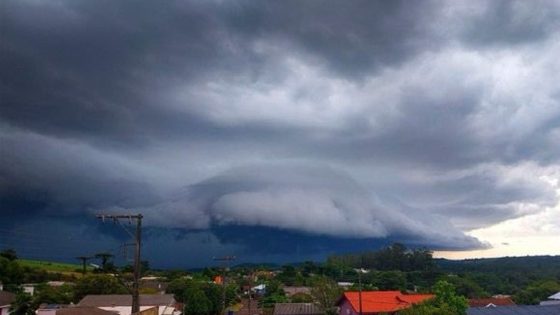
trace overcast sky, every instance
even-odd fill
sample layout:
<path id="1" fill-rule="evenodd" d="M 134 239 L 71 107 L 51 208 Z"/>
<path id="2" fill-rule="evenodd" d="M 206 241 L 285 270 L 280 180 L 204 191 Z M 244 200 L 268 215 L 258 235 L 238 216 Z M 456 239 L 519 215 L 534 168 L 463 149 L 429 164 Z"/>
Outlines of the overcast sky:
<path id="1" fill-rule="evenodd" d="M 456 251 L 440 253 L 447 257 L 543 254 L 560 254 L 560 219 L 560 58 L 560 1 L 164 1 L 5 0 L 0 2 L 0 234 L 0 247 L 14 247 L 25 257 L 63 259 L 120 246 L 127 236 L 118 226 L 96 222 L 95 213 L 142 213 L 145 217 L 145 256 L 159 266 L 199 266 L 211 263 L 211 256 L 236 254 L 243 261 L 288 261 L 323 258 L 330 253 L 372 248 L 398 240 L 409 245 Z"/>

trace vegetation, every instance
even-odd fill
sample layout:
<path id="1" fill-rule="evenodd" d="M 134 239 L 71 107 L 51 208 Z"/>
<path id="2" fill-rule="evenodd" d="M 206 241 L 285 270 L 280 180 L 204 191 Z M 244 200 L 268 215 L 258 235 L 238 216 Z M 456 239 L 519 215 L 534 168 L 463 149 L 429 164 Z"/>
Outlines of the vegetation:
<path id="1" fill-rule="evenodd" d="M 34 269 L 40 269 L 52 273 L 70 273 L 81 272 L 82 268 L 81 264 L 75 264 L 54 262 L 37 260 L 33 260 L 19 259 L 18 262 L 22 267 L 28 267 Z M 91 270 L 91 267 L 87 267 L 86 270 Z"/>
<path id="2" fill-rule="evenodd" d="M 314 302 L 321 306 L 328 315 L 334 313 L 333 305 L 343 292 L 336 282 L 354 283 L 350 290 L 397 290 L 435 293 L 437 298 L 405 311 L 409 315 L 463 314 L 466 306 L 466 298 L 478 298 L 501 294 L 511 295 L 517 304 L 536 304 L 560 290 L 560 257 L 526 257 L 453 261 L 432 258 L 431 252 L 425 249 L 409 249 L 399 243 L 380 250 L 332 256 L 324 263 L 307 262 L 282 266 L 266 265 L 245 265 L 233 268 L 226 273 L 227 287 L 212 283 L 213 278 L 225 272 L 215 268 L 206 268 L 191 272 L 182 270 L 150 271 L 150 275 L 155 275 L 168 280 L 167 292 L 174 294 L 177 301 L 184 302 L 186 314 L 199 315 L 209 315 L 221 313 L 224 307 L 233 306 L 242 298 L 247 298 L 247 287 L 265 284 L 267 290 L 261 295 L 253 294 L 260 307 L 270 309 L 277 302 Z M 31 314 L 40 303 L 64 304 L 76 303 L 86 294 L 125 294 L 130 292 L 124 284 L 131 281 L 132 266 L 117 267 L 112 264 L 110 255 L 99 253 L 100 264 L 106 267 L 93 271 L 89 268 L 84 276 L 74 271 L 81 271 L 81 265 L 34 261 L 19 259 L 15 250 L 0 251 L 0 279 L 6 290 L 17 293 L 17 300 L 13 307 L 15 314 Z M 284 294 L 283 286 L 306 286 L 311 288 L 310 294 L 300 293 L 290 297 Z M 21 283 L 38 283 L 33 297 L 22 292 Z M 71 284 L 51 288 L 45 283 L 51 280 L 63 280 Z M 155 288 L 142 288 L 142 293 L 157 293 Z M 149 270 L 149 262 L 142 262 L 143 275 Z M 367 269 L 359 273 L 362 268 Z"/>

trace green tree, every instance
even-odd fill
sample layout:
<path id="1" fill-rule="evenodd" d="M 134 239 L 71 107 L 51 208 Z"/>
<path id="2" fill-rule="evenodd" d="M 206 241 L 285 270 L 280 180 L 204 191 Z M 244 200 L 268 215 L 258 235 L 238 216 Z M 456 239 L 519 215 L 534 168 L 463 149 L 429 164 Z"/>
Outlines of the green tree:
<path id="1" fill-rule="evenodd" d="M 16 300 L 12 304 L 10 308 L 10 315 L 35 315 L 35 310 L 36 306 L 33 304 L 32 297 L 28 294 L 22 291 L 21 291 L 16 294 Z"/>
<path id="2" fill-rule="evenodd" d="M 466 309 L 468 308 L 467 299 L 461 296 L 456 295 L 454 285 L 442 280 L 436 283 L 433 288 L 436 295 L 434 299 L 428 301 L 399 312 L 399 314 L 406 315 L 461 315 L 466 314 Z"/>
<path id="3" fill-rule="evenodd" d="M 76 283 L 74 290 L 75 290 L 74 295 L 75 293 L 74 300 L 78 301 L 86 295 L 91 294 L 125 294 L 130 292 L 114 277 L 109 275 L 97 274 L 98 275 L 93 275 L 88 275 L 79 279 Z"/>
<path id="4" fill-rule="evenodd" d="M 440 280 L 435 285 L 433 289 L 436 296 L 434 300 L 435 306 L 445 309 L 449 308 L 455 312 L 455 314 L 465 314 L 468 307 L 468 303 L 467 299 L 463 296 L 457 295 L 455 291 L 455 287 L 450 283 L 446 281 Z"/>
<path id="5" fill-rule="evenodd" d="M 42 303 L 53 304 L 69 304 L 73 302 L 74 296 L 74 287 L 66 284 L 58 287 L 54 287 L 44 284 L 39 284 L 35 289 L 35 293 L 33 297 L 34 304 L 38 305 Z"/>
<path id="6" fill-rule="evenodd" d="M 470 298 L 481 298 L 489 296 L 489 294 L 483 290 L 481 286 L 471 279 L 467 277 L 449 276 L 444 279 L 448 282 L 454 285 L 457 294 Z"/>
<path id="7" fill-rule="evenodd" d="M 17 261 L 13 261 L 8 259 L 4 257 L 0 257 L 0 280 L 4 285 L 6 290 L 13 291 L 17 286 L 23 282 L 25 274 L 24 275 L 24 270 Z"/>
<path id="8" fill-rule="evenodd" d="M 211 314 L 212 304 L 204 292 L 200 287 L 196 286 L 190 286 L 186 291 L 184 296 L 185 306 L 185 315 L 207 315 Z"/>
<path id="9" fill-rule="evenodd" d="M 309 294 L 301 292 L 297 293 L 296 293 L 290 297 L 290 302 L 293 303 L 309 303 L 313 302 L 313 296 L 312 296 Z"/>
<path id="10" fill-rule="evenodd" d="M 18 257 L 16 251 L 13 249 L 6 249 L 0 252 L 0 257 L 3 257 L 9 260 L 9 261 L 13 261 L 18 259 Z"/>
<path id="11" fill-rule="evenodd" d="M 342 293 L 342 289 L 338 286 L 336 282 L 331 279 L 327 277 L 317 277 L 314 282 L 310 292 L 315 302 L 318 303 L 322 310 L 328 315 L 332 314 L 336 314 L 336 310 L 334 305 Z"/>
<path id="12" fill-rule="evenodd" d="M 549 296 L 559 291 L 560 291 L 560 285 L 557 281 L 551 280 L 541 280 L 543 281 L 538 281 L 531 284 L 525 289 L 520 292 L 514 296 L 514 300 L 519 304 L 537 304 L 541 301 L 546 299 Z"/>

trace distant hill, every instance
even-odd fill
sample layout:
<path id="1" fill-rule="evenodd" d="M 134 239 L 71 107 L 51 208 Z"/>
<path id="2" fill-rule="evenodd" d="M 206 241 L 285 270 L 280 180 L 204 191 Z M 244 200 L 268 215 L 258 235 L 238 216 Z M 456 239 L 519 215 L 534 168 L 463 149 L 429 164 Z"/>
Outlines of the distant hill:
<path id="1" fill-rule="evenodd" d="M 560 256 L 525 256 L 523 257 L 511 257 L 489 258 L 458 260 L 434 259 L 437 265 L 442 269 L 446 271 L 455 272 L 502 272 L 506 271 L 511 272 L 523 272 L 538 273 L 542 275 L 560 276 Z"/>

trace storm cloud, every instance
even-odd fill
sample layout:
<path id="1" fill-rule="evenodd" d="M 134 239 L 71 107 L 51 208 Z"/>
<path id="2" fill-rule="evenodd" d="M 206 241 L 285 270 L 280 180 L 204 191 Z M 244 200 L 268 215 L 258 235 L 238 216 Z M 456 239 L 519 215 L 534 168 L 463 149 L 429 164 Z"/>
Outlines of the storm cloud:
<path id="1" fill-rule="evenodd" d="M 193 243 L 207 233 L 215 246 L 234 250 L 252 248 L 250 233 L 273 237 L 280 231 L 311 239 L 399 240 L 435 248 L 463 249 L 487 246 L 485 242 L 464 233 L 528 215 L 537 215 L 558 204 L 557 190 L 560 137 L 560 61 L 560 20 L 558 3 L 547 1 L 423 1 L 279 2 L 257 1 L 170 1 L 163 3 L 120 1 L 7 1 L 0 6 L 0 218 L 12 229 L 42 216 L 65 215 L 59 222 L 103 211 L 143 211 L 148 228 L 153 226 L 152 241 L 174 239 L 176 232 L 182 243 Z M 338 249 L 318 246 L 318 254 Z"/>

